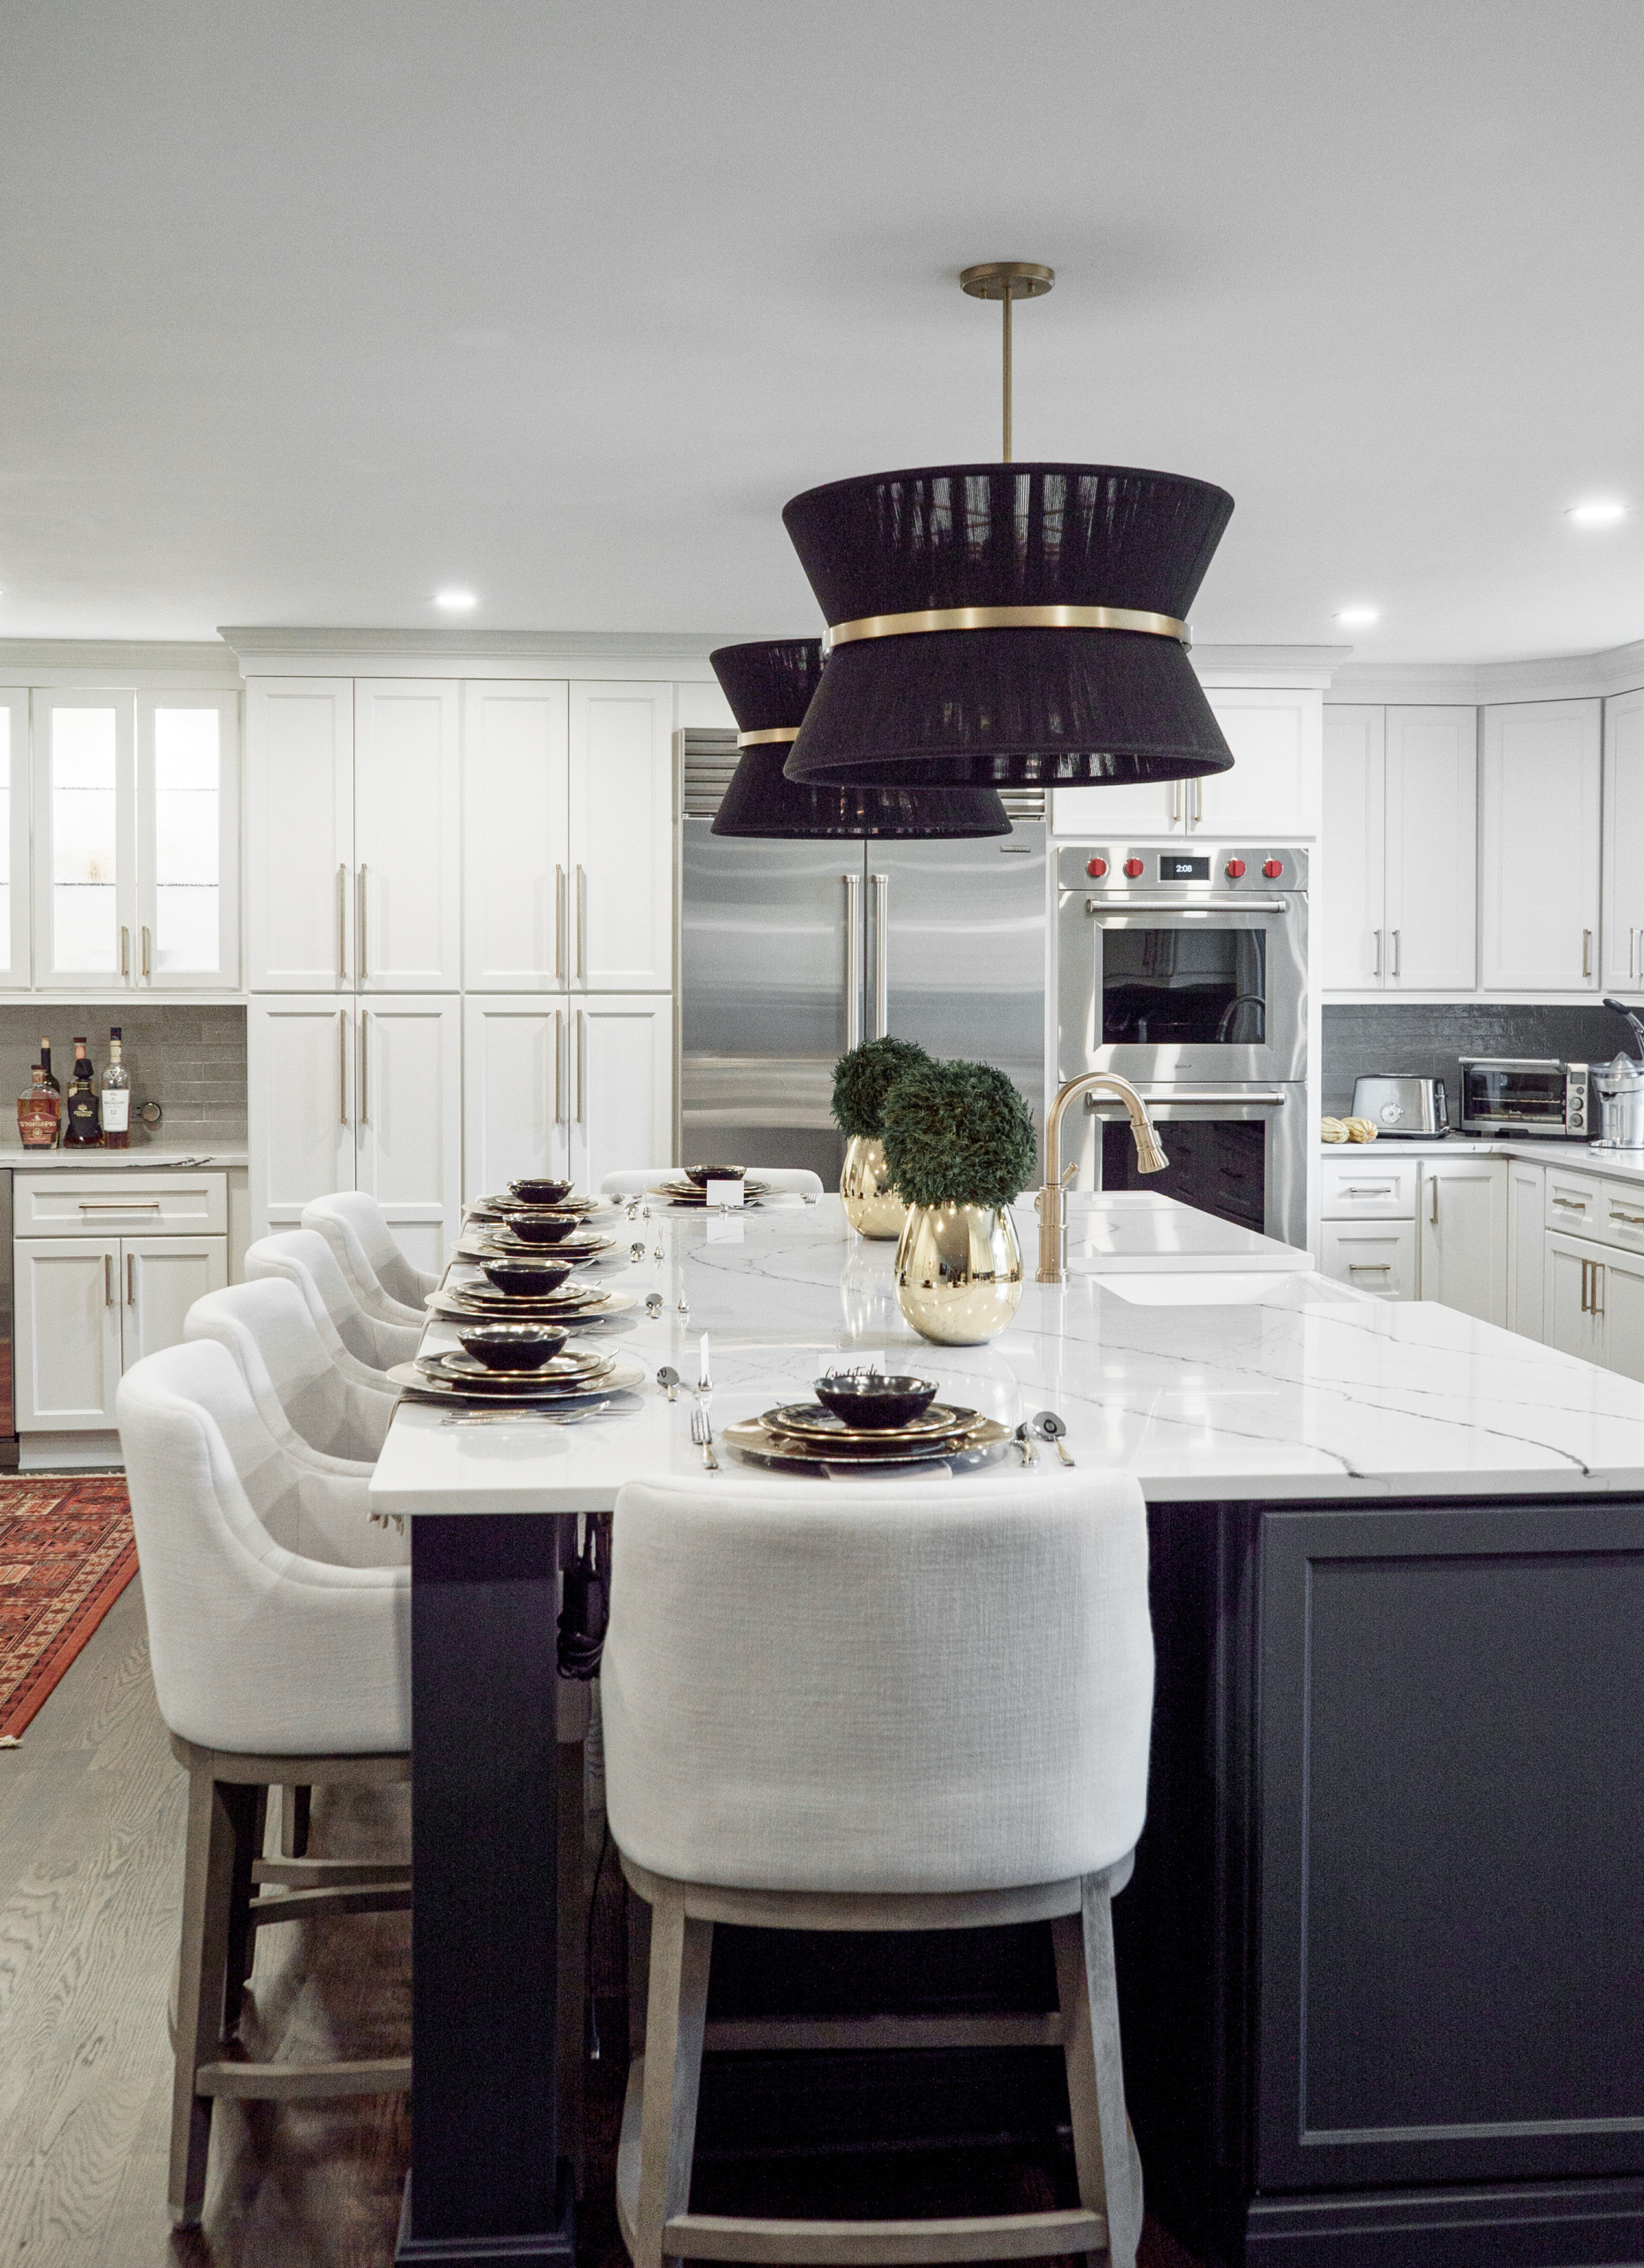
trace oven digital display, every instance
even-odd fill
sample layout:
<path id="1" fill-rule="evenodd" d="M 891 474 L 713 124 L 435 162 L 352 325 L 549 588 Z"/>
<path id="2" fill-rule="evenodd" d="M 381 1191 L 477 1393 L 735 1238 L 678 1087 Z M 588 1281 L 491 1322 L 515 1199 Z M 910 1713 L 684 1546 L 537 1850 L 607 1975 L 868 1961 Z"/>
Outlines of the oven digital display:
<path id="1" fill-rule="evenodd" d="M 1163 854 L 1159 860 L 1159 878 L 1161 882 L 1208 882 L 1210 878 L 1210 860 L 1208 855 Z"/>

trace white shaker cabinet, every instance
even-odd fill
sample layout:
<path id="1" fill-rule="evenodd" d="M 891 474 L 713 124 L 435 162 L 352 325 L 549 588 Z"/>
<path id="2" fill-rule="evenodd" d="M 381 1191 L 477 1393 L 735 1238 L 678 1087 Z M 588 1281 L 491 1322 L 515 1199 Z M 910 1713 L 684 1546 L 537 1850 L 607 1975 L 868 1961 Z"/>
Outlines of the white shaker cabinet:
<path id="1" fill-rule="evenodd" d="M 570 1006 L 567 1033 L 568 1123 L 567 1169 L 582 1190 L 594 1191 L 606 1174 L 620 1169 L 671 1163 L 673 1143 L 673 1038 L 671 998 L 663 995 L 589 997 Z"/>
<path id="2" fill-rule="evenodd" d="M 562 1000 L 550 1004 L 521 994 L 466 997 L 464 1003 L 464 1194 L 470 1198 L 502 1192 L 516 1177 L 568 1174 L 572 1093 L 566 1059 L 570 1010 Z"/>
<path id="3" fill-rule="evenodd" d="M 1056 788 L 1053 795 L 1054 831 L 1105 840 L 1203 834 L 1217 838 L 1260 836 L 1281 842 L 1313 837 L 1320 829 L 1322 703 L 1318 691 L 1297 688 L 1207 687 L 1206 697 L 1234 756 L 1234 765 L 1228 772 L 1162 784 Z"/>
<path id="4" fill-rule="evenodd" d="M 1644 992 L 1644 690 L 1632 690 L 1605 703 L 1603 773 L 1603 896 L 1604 913 L 1603 969 L 1605 990 L 1626 995 Z"/>
<path id="5" fill-rule="evenodd" d="M 358 1187 L 376 1196 L 416 1265 L 430 1269 L 443 1262 L 446 1240 L 459 1226 L 461 1130 L 461 1035 L 458 1001 L 448 995 L 398 995 L 322 1003 L 310 996 L 253 997 L 248 1006 L 248 1074 L 254 1102 L 250 1124 L 252 1225 L 254 1237 L 299 1223 L 303 1206 L 315 1196 Z"/>
<path id="6" fill-rule="evenodd" d="M 461 980 L 461 788 L 458 687 L 449 681 L 359 680 L 354 685 L 354 868 L 353 878 L 354 968 L 357 989 L 368 992 L 456 990 Z"/>
<path id="7" fill-rule="evenodd" d="M 248 687 L 245 773 L 248 985 L 252 991 L 352 990 L 354 983 L 353 905 L 353 691 L 352 680 L 254 679 Z"/>
<path id="8" fill-rule="evenodd" d="M 1493 1324 L 1507 1324 L 1507 1176 L 1504 1160 L 1459 1154 L 1450 1159 L 1423 1159 L 1417 1198 L 1420 1294 Z"/>
<path id="9" fill-rule="evenodd" d="M 122 1368 L 143 1356 L 182 1341 L 188 1310 L 198 1299 L 228 1284 L 227 1244 L 225 1237 L 126 1237 L 121 1239 L 120 1281 Z"/>
<path id="10" fill-rule="evenodd" d="M 15 1421 L 19 1431 L 83 1432 L 110 1429 L 115 1425 L 115 1396 L 121 1371 L 120 1250 L 119 1238 L 19 1239 L 15 1246 Z"/>
<path id="11" fill-rule="evenodd" d="M 1633 1379 L 1644 1381 L 1644 1258 L 1608 1251 L 1599 1266 L 1596 1294 L 1606 1367 Z"/>
<path id="12" fill-rule="evenodd" d="M 672 745 L 673 688 L 670 683 L 573 683 L 570 688 L 570 983 L 573 989 L 626 992 L 662 991 L 672 986 L 674 819 Z"/>
<path id="13" fill-rule="evenodd" d="M 1482 711 L 1480 905 L 1484 986 L 1491 990 L 1599 990 L 1601 827 L 1601 703 L 1594 699 L 1502 704 Z"/>
<path id="14" fill-rule="evenodd" d="M 572 867 L 570 835 L 569 687 L 558 682 L 474 681 L 463 687 L 463 784 L 465 875 L 463 984 L 474 992 L 562 990 L 568 983 Z"/>
<path id="15" fill-rule="evenodd" d="M 1321 891 L 1322 984 L 1328 990 L 1451 991 L 1475 990 L 1477 981 L 1475 881 L 1477 860 L 1477 711 L 1470 706 L 1333 704 L 1324 711 L 1323 825 L 1326 887 Z"/>
<path id="16" fill-rule="evenodd" d="M 1544 1306 L 1546 1169 L 1529 1160 L 1508 1159 L 1507 1328 L 1535 1340 L 1542 1338 Z"/>
<path id="17" fill-rule="evenodd" d="M 1556 1233 L 1549 1233 L 1545 1239 L 1543 1337 L 1547 1344 L 1591 1363 L 1601 1363 L 1604 1354 L 1601 1309 L 1593 1293 L 1597 1257 L 1591 1244 Z"/>

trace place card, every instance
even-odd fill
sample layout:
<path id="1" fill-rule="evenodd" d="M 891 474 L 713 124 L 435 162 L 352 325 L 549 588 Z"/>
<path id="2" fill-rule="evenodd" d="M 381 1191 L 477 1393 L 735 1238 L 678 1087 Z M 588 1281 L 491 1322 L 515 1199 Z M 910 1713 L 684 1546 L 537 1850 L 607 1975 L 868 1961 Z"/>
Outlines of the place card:
<path id="1" fill-rule="evenodd" d="M 705 1185 L 705 1201 L 710 1209 L 717 1208 L 736 1209 L 742 1208 L 744 1201 L 744 1183 L 741 1180 L 710 1179 Z"/>

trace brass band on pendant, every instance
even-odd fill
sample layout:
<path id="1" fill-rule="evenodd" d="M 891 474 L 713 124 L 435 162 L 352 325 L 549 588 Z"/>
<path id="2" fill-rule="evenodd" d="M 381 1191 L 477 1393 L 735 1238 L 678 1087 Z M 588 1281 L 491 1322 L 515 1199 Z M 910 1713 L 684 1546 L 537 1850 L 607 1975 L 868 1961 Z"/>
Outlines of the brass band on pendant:
<path id="1" fill-rule="evenodd" d="M 864 617 L 832 626 L 826 641 L 833 646 L 870 639 L 962 631 L 1042 627 L 1142 633 L 1170 638 L 1189 645 L 1188 625 L 1162 613 L 1117 607 L 1063 604 L 1020 604 L 930 610 Z"/>
<path id="2" fill-rule="evenodd" d="M 775 743 L 790 743 L 797 738 L 799 728 L 795 726 L 767 729 L 738 734 L 736 742 L 739 750 L 753 746 Z"/>

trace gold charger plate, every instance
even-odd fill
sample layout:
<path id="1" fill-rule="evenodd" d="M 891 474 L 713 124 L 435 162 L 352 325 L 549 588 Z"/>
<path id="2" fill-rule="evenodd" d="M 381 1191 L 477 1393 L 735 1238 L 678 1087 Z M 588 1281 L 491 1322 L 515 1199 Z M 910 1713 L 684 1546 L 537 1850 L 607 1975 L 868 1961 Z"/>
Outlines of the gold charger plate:
<path id="1" fill-rule="evenodd" d="M 961 1433 L 979 1419 L 977 1410 L 963 1406 L 937 1402 L 903 1426 L 872 1428 L 852 1426 L 819 1403 L 795 1403 L 778 1406 L 763 1413 L 760 1421 L 774 1431 L 815 1439 L 826 1444 L 855 1449 L 877 1444 L 896 1449 L 915 1447 L 930 1439 Z"/>
<path id="2" fill-rule="evenodd" d="M 534 1383 L 556 1386 L 567 1381 L 600 1377 L 613 1365 L 615 1357 L 589 1349 L 563 1352 L 533 1371 L 518 1370 L 511 1371 L 485 1365 L 480 1360 L 455 1349 L 443 1349 L 437 1353 L 418 1355 L 416 1363 L 441 1379 L 469 1379 L 484 1387 L 511 1394 Z"/>
<path id="3" fill-rule="evenodd" d="M 773 1432 L 760 1419 L 722 1426 L 718 1438 L 723 1444 L 753 1462 L 818 1471 L 826 1467 L 901 1468 L 944 1462 L 967 1471 L 985 1463 L 1015 1439 L 1010 1428 L 996 1421 L 981 1418 L 956 1437 L 941 1439 L 920 1449 L 903 1449 L 880 1456 L 841 1455 L 803 1437 Z"/>
<path id="4" fill-rule="evenodd" d="M 616 1360 L 610 1369 L 583 1383 L 528 1394 L 488 1394 L 468 1380 L 444 1382 L 425 1373 L 415 1363 L 396 1364 L 385 1373 L 390 1384 L 399 1388 L 405 1398 L 443 1402 L 482 1402 L 492 1407 L 500 1402 L 525 1406 L 549 1406 L 595 1397 L 604 1397 L 643 1385 L 647 1375 L 642 1366 L 628 1361 Z"/>

